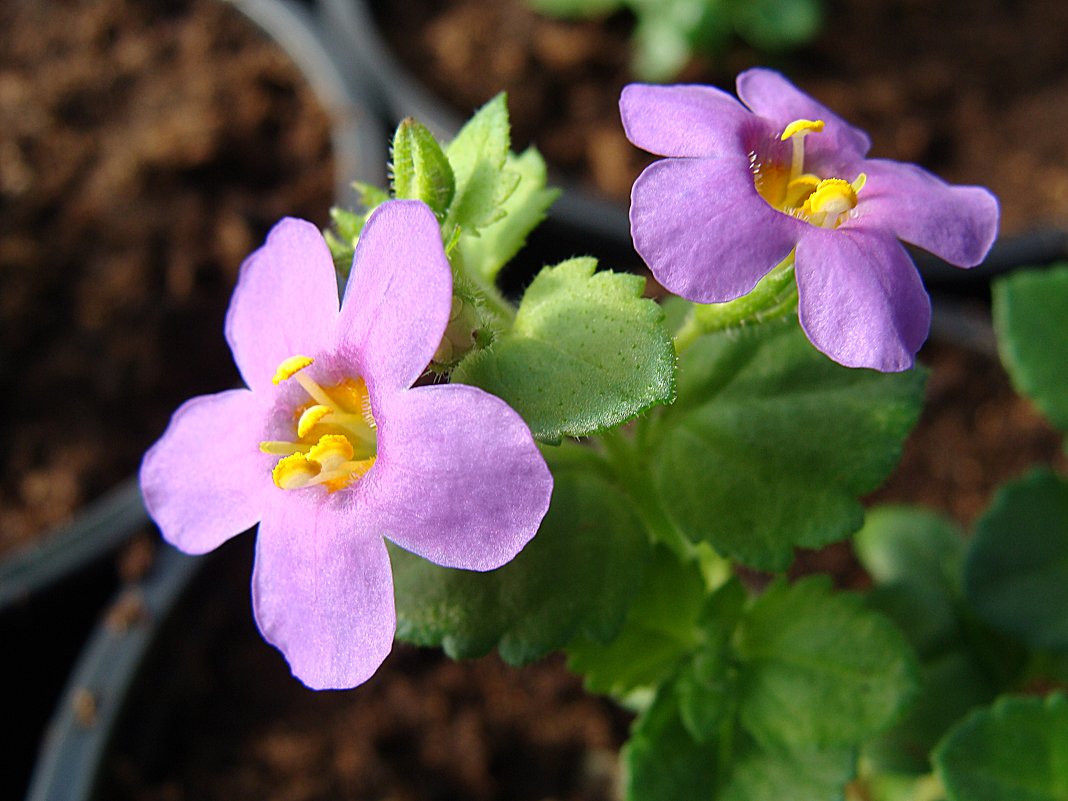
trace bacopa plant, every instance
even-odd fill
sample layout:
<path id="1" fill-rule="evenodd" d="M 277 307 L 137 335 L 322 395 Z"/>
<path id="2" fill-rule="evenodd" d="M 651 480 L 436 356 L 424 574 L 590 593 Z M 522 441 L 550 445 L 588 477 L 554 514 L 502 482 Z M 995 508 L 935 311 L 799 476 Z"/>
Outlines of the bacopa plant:
<path id="1" fill-rule="evenodd" d="M 981 262 L 995 237 L 999 207 L 983 188 L 950 186 L 916 167 L 867 158 L 868 138 L 774 72 L 758 69 L 739 76 L 739 100 L 711 87 L 630 85 L 621 100 L 623 123 L 632 142 L 662 156 L 634 186 L 631 215 L 635 247 L 672 296 L 660 304 L 644 296 L 645 280 L 580 256 L 542 268 L 514 303 L 496 283 L 556 196 L 537 150 L 512 153 L 505 97 L 493 99 L 444 145 L 416 120 L 405 120 L 394 135 L 390 187 L 359 186 L 363 208 L 336 211 L 326 234 L 299 220 L 282 220 L 242 268 L 225 331 L 247 387 L 190 400 L 145 458 L 140 476 L 146 502 L 167 541 L 200 554 L 258 523 L 252 606 L 260 630 L 310 688 L 354 688 L 375 672 L 396 637 L 467 659 L 495 650 L 515 665 L 561 650 L 592 692 L 608 694 L 637 713 L 622 759 L 628 801 L 1065 801 L 1068 784 L 1068 716 L 1061 688 L 1068 677 L 1068 483 L 1049 470 L 1027 476 L 1000 493 L 967 544 L 950 522 L 916 509 L 864 509 L 860 500 L 891 472 L 921 408 L 925 374 L 912 363 L 929 329 L 930 300 L 899 239 L 926 248 L 965 268 Z M 1067 272 L 1010 278 L 994 294 L 1003 352 L 1015 381 L 1062 429 L 1068 422 Z M 836 590 L 825 575 L 786 580 L 795 553 L 852 537 L 875 586 L 865 595 Z"/>

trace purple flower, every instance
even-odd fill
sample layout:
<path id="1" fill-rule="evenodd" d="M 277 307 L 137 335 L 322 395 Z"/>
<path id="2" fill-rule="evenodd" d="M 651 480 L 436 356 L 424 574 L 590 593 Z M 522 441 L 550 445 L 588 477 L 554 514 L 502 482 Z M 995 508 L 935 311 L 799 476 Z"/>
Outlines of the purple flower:
<path id="1" fill-rule="evenodd" d="M 753 68 L 737 78 L 738 99 L 713 87 L 630 85 L 623 90 L 620 106 L 627 137 L 638 147 L 669 158 L 652 163 L 633 185 L 630 218 L 635 246 L 659 282 L 675 293 L 698 303 L 726 302 L 747 294 L 770 269 L 794 252 L 800 323 L 814 346 L 843 365 L 890 371 L 909 369 L 930 328 L 930 303 L 918 273 L 898 239 L 919 246 L 962 268 L 980 264 L 997 234 L 998 204 L 985 188 L 951 186 L 914 165 L 865 157 L 870 139 L 772 71 Z"/>
<path id="2" fill-rule="evenodd" d="M 445 332 L 452 304 L 452 277 L 433 212 L 421 202 L 395 201 L 382 205 L 365 224 L 341 308 L 332 261 L 322 236 L 311 223 L 283 219 L 243 265 L 227 316 L 226 336 L 247 387 L 192 399 L 176 411 L 166 432 L 146 455 L 139 475 L 146 505 L 167 540 L 187 553 L 204 553 L 259 522 L 252 590 L 255 618 L 264 637 L 284 653 L 295 676 L 316 689 L 353 687 L 371 676 L 390 650 L 396 624 L 391 569 L 383 537 L 440 565 L 484 571 L 511 561 L 535 533 L 548 506 L 553 480 L 523 420 L 503 400 L 465 385 L 411 386 L 427 367 Z"/>

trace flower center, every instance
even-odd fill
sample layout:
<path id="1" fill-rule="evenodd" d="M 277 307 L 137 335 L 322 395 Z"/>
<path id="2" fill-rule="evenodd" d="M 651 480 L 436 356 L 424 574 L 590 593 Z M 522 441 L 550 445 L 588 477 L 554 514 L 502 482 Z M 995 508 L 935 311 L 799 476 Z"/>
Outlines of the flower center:
<path id="1" fill-rule="evenodd" d="M 306 373 L 305 369 L 313 363 L 313 359 L 299 355 L 283 360 L 272 379 L 276 385 L 293 378 L 309 396 L 307 401 L 293 410 L 293 439 L 260 442 L 260 451 L 281 457 L 272 471 L 273 482 L 281 489 L 292 490 L 322 485 L 332 492 L 345 488 L 366 474 L 374 464 L 376 456 L 376 424 L 372 413 L 366 385 L 362 378 L 347 379 L 336 385 L 323 387 Z"/>
<path id="2" fill-rule="evenodd" d="M 772 208 L 818 227 L 831 229 L 837 227 L 857 205 L 857 196 L 867 180 L 862 172 L 851 183 L 839 177 L 823 178 L 805 171 L 805 158 L 804 141 L 808 135 L 821 133 L 826 125 L 822 120 L 798 119 L 787 125 L 780 137 L 780 142 L 791 142 L 788 159 L 762 158 L 755 150 L 749 153 L 750 165 L 756 190 Z"/>

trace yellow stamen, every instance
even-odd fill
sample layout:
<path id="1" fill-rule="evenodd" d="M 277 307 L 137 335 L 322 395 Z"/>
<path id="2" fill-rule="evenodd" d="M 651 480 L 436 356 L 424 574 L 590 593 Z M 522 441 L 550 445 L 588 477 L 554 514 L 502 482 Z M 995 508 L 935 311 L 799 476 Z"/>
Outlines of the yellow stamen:
<path id="1" fill-rule="evenodd" d="M 303 453 L 295 453 L 281 459 L 275 466 L 272 472 L 272 477 L 276 485 L 280 488 L 286 490 L 296 489 L 307 486 L 320 474 L 320 465 L 310 461 Z"/>
<path id="2" fill-rule="evenodd" d="M 299 438 L 305 438 L 313 427 L 333 411 L 328 407 L 320 404 L 315 404 L 304 410 L 299 419 L 297 425 L 297 433 Z"/>
<path id="3" fill-rule="evenodd" d="M 792 150 L 792 158 L 789 178 L 791 182 L 803 174 L 804 170 L 804 139 L 808 134 L 822 132 L 825 126 L 823 120 L 814 120 L 798 119 L 788 125 L 781 136 L 781 141 L 791 140 Z"/>
<path id="4" fill-rule="evenodd" d="M 273 383 L 277 385 L 291 377 L 312 364 L 314 360 L 309 357 L 299 355 L 295 355 L 287 358 L 279 365 L 272 379 Z"/>
<path id="5" fill-rule="evenodd" d="M 800 134 L 802 137 L 812 132 L 822 132 L 825 126 L 824 120 L 814 120 L 798 119 L 788 125 L 785 129 L 781 136 L 781 141 L 786 141 Z"/>
<path id="6" fill-rule="evenodd" d="M 330 493 L 343 489 L 368 473 L 375 463 L 376 457 L 372 456 L 363 460 L 346 462 L 328 473 L 324 471 L 313 483 L 324 485 Z"/>
<path id="7" fill-rule="evenodd" d="M 815 225 L 825 228 L 835 228 L 839 222 L 842 214 L 854 209 L 857 204 L 857 195 L 853 185 L 843 179 L 831 178 L 820 182 L 803 206 L 802 212 Z"/>
<path id="8" fill-rule="evenodd" d="M 793 180 L 789 183 L 786 189 L 785 198 L 782 205 L 784 209 L 795 209 L 800 208 L 820 183 L 820 179 L 816 176 L 809 174 L 804 174 Z"/>
<path id="9" fill-rule="evenodd" d="M 852 187 L 855 193 L 859 193 L 866 184 L 867 178 L 866 173 L 860 173 L 857 177 L 851 184 Z"/>
<path id="10" fill-rule="evenodd" d="M 344 435 L 336 434 L 323 435 L 309 451 L 307 458 L 317 463 L 325 470 L 335 470 L 353 458 L 354 452 L 352 445 Z"/>
<path id="11" fill-rule="evenodd" d="M 272 455 L 285 456 L 300 452 L 305 452 L 308 446 L 298 443 L 283 441 L 262 441 L 259 445 L 259 450 L 263 453 Z"/>
<path id="12" fill-rule="evenodd" d="M 330 389 L 330 395 L 341 408 L 358 411 L 364 421 L 373 430 L 376 426 L 372 413 L 370 401 L 366 383 L 361 379 L 350 379 Z"/>

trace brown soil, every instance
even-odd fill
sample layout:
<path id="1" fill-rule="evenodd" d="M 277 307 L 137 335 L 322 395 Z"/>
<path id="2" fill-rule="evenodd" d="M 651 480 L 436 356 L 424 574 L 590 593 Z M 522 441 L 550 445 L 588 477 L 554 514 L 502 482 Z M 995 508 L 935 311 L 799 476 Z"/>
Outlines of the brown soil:
<path id="1" fill-rule="evenodd" d="M 780 69 L 802 88 L 872 135 L 872 155 L 920 163 L 952 182 L 988 185 L 1002 200 L 1004 234 L 1051 225 L 1068 228 L 1068 48 L 1068 4 L 1052 0 L 1022 3 L 999 0 L 826 0 L 827 21 L 821 37 L 793 55 L 767 56 L 737 44 L 717 62 L 696 58 L 677 81 L 712 83 L 732 91 L 736 72 L 759 64 Z M 602 23 L 553 21 L 534 14 L 522 0 L 381 0 L 372 3 L 389 41 L 407 66 L 464 115 L 501 90 L 508 90 L 517 143 L 535 142 L 553 165 L 622 201 L 646 158 L 623 138 L 617 104 L 620 89 L 629 81 L 627 40 L 633 21 L 622 12 Z"/>
<path id="2" fill-rule="evenodd" d="M 79 506 L 136 470 L 142 452 L 160 434 L 171 412 L 188 396 L 230 386 L 238 380 L 222 336 L 222 320 L 238 266 L 278 217 L 292 213 L 325 223 L 334 188 L 328 119 L 288 58 L 237 12 L 214 0 L 129 1 L 9 0 L 0 5 L 0 368 L 5 388 L 0 404 L 0 551 L 18 546 L 46 528 L 66 520 Z"/>

